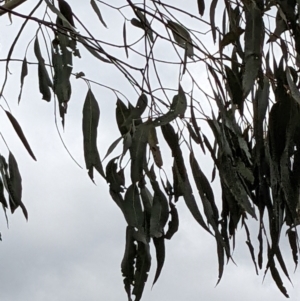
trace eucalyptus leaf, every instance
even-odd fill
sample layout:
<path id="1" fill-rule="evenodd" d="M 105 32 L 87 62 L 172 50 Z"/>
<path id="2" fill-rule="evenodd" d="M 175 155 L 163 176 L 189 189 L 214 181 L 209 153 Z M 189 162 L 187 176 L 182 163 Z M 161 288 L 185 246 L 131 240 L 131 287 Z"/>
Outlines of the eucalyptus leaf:
<path id="1" fill-rule="evenodd" d="M 93 170 L 94 168 L 99 172 L 101 176 L 105 178 L 105 176 L 101 162 L 97 146 L 97 132 L 100 114 L 100 111 L 98 103 L 92 91 L 89 89 L 86 96 L 83 108 L 83 115 L 82 124 L 83 138 L 84 154 L 86 166 L 87 170 L 88 168 L 88 173 L 92 181 L 94 180 Z"/>

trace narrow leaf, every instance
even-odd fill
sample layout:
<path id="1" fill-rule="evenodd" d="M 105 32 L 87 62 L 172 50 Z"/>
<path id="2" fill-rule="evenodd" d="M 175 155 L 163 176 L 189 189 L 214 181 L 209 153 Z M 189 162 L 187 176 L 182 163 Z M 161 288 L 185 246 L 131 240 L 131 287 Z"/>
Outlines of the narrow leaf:
<path id="1" fill-rule="evenodd" d="M 198 5 L 198 10 L 200 15 L 203 16 L 205 8 L 205 4 L 204 0 L 199 0 L 197 1 Z"/>
<path id="2" fill-rule="evenodd" d="M 162 156 L 160 150 L 158 143 L 158 141 L 155 127 L 151 127 L 149 131 L 148 138 L 148 143 L 150 147 L 150 150 L 152 154 L 154 161 L 157 166 L 157 167 L 161 168 L 163 164 Z"/>
<path id="3" fill-rule="evenodd" d="M 90 0 L 92 1 L 90 2 L 93 9 L 97 15 L 102 24 L 107 28 L 107 26 L 105 22 L 104 21 L 99 8 L 95 2 L 94 0 Z"/>
<path id="4" fill-rule="evenodd" d="M 164 264 L 165 258 L 165 246 L 164 237 L 162 236 L 163 237 L 155 238 L 154 236 L 153 241 L 155 248 L 156 252 L 156 256 L 157 266 L 155 275 L 154 280 L 152 286 L 155 284 L 158 279 L 160 275 Z"/>
<path id="5" fill-rule="evenodd" d="M 94 167 L 105 179 L 105 176 L 97 147 L 97 131 L 99 120 L 100 112 L 99 107 L 94 95 L 90 89 L 89 89 L 87 94 L 83 108 L 82 130 L 83 130 L 84 155 L 85 159 L 86 167 L 88 169 L 88 173 L 92 181 L 94 180 L 93 171 Z"/>
<path id="6" fill-rule="evenodd" d="M 27 221 L 28 219 L 28 214 L 26 209 L 23 203 L 22 202 L 22 179 L 19 170 L 17 162 L 15 158 L 11 152 L 9 154 L 8 164 L 9 170 L 9 177 L 7 180 L 8 187 L 10 200 L 12 214 L 18 206 L 20 206 Z"/>
<path id="7" fill-rule="evenodd" d="M 114 141 L 110 146 L 107 151 L 107 152 L 102 161 L 104 161 L 106 157 L 107 157 L 111 154 L 122 139 L 124 137 L 120 137 Z"/>
<path id="8" fill-rule="evenodd" d="M 193 48 L 192 40 L 190 34 L 186 28 L 179 24 L 170 20 L 168 22 L 168 27 L 171 29 L 174 39 L 179 45 L 180 46 L 186 50 L 186 55 L 191 58 L 192 58 L 194 53 Z"/>
<path id="9" fill-rule="evenodd" d="M 20 91 L 18 98 L 18 103 L 20 102 L 23 88 L 24 80 L 27 75 L 28 75 L 28 71 L 27 60 L 25 56 L 22 63 L 21 75 L 21 79 L 20 77 L 21 86 Z"/>
<path id="10" fill-rule="evenodd" d="M 179 219 L 177 209 L 174 204 L 170 203 L 171 210 L 170 215 L 171 215 L 171 219 L 168 224 L 168 229 L 165 235 L 165 238 L 170 240 L 174 234 L 178 231 L 179 225 Z"/>
<path id="11" fill-rule="evenodd" d="M 121 271 L 124 278 L 124 284 L 125 292 L 126 290 L 128 296 L 128 300 L 131 300 L 131 286 L 134 280 L 134 268 L 137 249 L 136 245 L 134 243 L 133 234 L 134 230 L 131 226 L 127 226 L 126 231 L 126 241 L 124 257 L 123 257 L 121 265 Z"/>
<path id="12" fill-rule="evenodd" d="M 126 55 L 127 59 L 129 57 L 128 50 L 127 40 L 126 27 L 126 22 L 125 20 L 123 27 L 123 38 L 125 50 Z"/>
<path id="13" fill-rule="evenodd" d="M 219 0 L 214 0 L 211 2 L 210 11 L 210 22 L 212 33 L 214 44 L 216 41 L 216 34 L 215 17 L 215 12 L 218 1 Z"/>
<path id="14" fill-rule="evenodd" d="M 141 202 L 138 190 L 135 184 L 131 184 L 128 188 L 125 194 L 124 201 L 124 205 L 123 207 L 126 220 L 129 226 L 137 227 L 138 228 L 142 226 L 143 224 L 144 217 L 142 209 Z"/>
<path id="15" fill-rule="evenodd" d="M 16 132 L 23 144 L 26 149 L 32 158 L 36 161 L 36 159 L 26 138 L 21 127 L 18 122 L 13 115 L 9 112 L 5 110 L 6 113 L 10 121 Z"/>
<path id="16" fill-rule="evenodd" d="M 135 301 L 140 301 L 142 297 L 143 290 L 148 277 L 148 273 L 150 269 L 151 265 L 151 258 L 150 254 L 149 245 L 141 242 L 138 242 L 138 248 L 136 260 L 136 268 L 134 278 L 134 288 L 132 292 L 135 296 L 136 296 Z"/>

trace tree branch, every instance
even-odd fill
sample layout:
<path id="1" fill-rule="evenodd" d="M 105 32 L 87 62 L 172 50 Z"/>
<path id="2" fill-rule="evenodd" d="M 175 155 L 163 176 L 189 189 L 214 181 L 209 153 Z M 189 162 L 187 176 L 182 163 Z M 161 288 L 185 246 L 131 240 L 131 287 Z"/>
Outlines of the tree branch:
<path id="1" fill-rule="evenodd" d="M 6 3 L 2 6 L 0 6 L 0 16 L 1 16 L 8 12 L 7 10 L 11 10 L 15 8 L 26 1 L 28 0 L 12 0 Z M 5 9 L 4 11 L 2 8 L 2 7 Z"/>

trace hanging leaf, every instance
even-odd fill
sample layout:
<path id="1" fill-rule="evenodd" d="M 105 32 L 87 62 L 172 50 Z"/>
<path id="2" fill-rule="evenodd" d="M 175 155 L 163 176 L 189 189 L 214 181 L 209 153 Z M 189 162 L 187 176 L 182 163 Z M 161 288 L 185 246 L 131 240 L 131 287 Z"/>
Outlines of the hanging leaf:
<path id="1" fill-rule="evenodd" d="M 60 2 L 66 2 L 62 5 L 65 6 L 64 8 L 60 7 L 60 11 L 48 0 L 44 0 L 53 13 L 57 15 L 64 23 L 65 21 L 65 26 L 66 26 L 71 29 L 73 29 L 74 25 L 73 18 L 73 14 L 69 4 L 65 1 L 63 0 L 57 0 Z"/>
<path id="2" fill-rule="evenodd" d="M 51 100 L 51 96 L 50 87 L 52 87 L 52 83 L 45 65 L 45 62 L 42 56 L 40 49 L 38 38 L 38 36 L 37 35 L 34 44 L 34 51 L 38 61 L 38 72 L 39 86 L 39 90 L 43 96 L 42 100 L 43 99 L 49 102 Z"/>
<path id="3" fill-rule="evenodd" d="M 151 209 L 150 228 L 150 236 L 158 238 L 163 236 L 164 231 L 163 230 L 163 226 L 161 222 L 162 206 L 159 197 L 160 196 L 156 193 L 155 192 L 153 199 L 153 204 Z"/>
<path id="4" fill-rule="evenodd" d="M 94 0 L 90 0 L 92 1 L 90 2 L 93 9 L 97 15 L 102 24 L 107 28 L 107 26 L 105 22 L 104 21 L 98 6 L 97 5 Z"/>
<path id="5" fill-rule="evenodd" d="M 121 267 L 122 276 L 125 278 L 124 281 L 124 286 L 126 293 L 127 291 L 128 299 L 131 301 L 131 285 L 133 284 L 134 278 L 134 271 L 135 261 L 137 250 L 137 248 L 134 242 L 133 234 L 134 230 L 132 226 L 127 226 L 126 231 L 126 240 L 125 251 L 124 256 L 122 260 Z"/>
<path id="6" fill-rule="evenodd" d="M 250 2 L 249 5 L 245 5 L 245 16 L 246 20 L 245 37 L 245 69 L 243 79 L 243 96 L 245 97 L 248 95 L 254 84 L 254 82 L 258 75 L 258 72 L 261 66 L 262 49 L 263 45 L 265 29 L 264 31 L 264 24 L 261 10 L 257 7 L 256 2 Z"/>
<path id="7" fill-rule="evenodd" d="M 118 157 L 117 157 L 110 160 L 106 167 L 106 181 L 110 184 L 110 188 L 112 191 L 117 193 L 125 191 L 124 190 L 124 181 L 120 174 L 117 171 L 117 163 L 114 161 L 116 161 Z M 123 208 L 117 201 L 118 206 L 123 210 Z"/>
<path id="8" fill-rule="evenodd" d="M 170 240 L 174 234 L 178 231 L 179 225 L 179 218 L 178 214 L 177 209 L 174 204 L 170 203 L 171 212 L 170 210 L 171 219 L 168 224 L 168 229 L 165 235 L 165 238 Z"/>
<path id="9" fill-rule="evenodd" d="M 236 29 L 229 32 L 224 35 L 220 43 L 220 46 L 221 50 L 226 46 L 230 44 L 234 44 L 239 38 L 240 35 L 244 33 L 244 29 L 240 28 L 242 27 L 237 27 Z"/>
<path id="10" fill-rule="evenodd" d="M 165 245 L 164 238 L 163 236 L 158 238 L 154 237 L 153 240 L 156 252 L 156 256 L 157 266 L 155 275 L 154 280 L 152 286 L 155 284 L 158 279 L 160 275 L 164 264 L 165 258 Z"/>
<path id="11" fill-rule="evenodd" d="M 125 194 L 124 201 L 124 214 L 127 222 L 129 226 L 137 227 L 138 228 L 142 226 L 143 225 L 144 217 L 142 209 L 141 202 L 138 190 L 135 184 L 131 184 L 128 188 Z"/>
<path id="12" fill-rule="evenodd" d="M 18 103 L 20 102 L 23 88 L 24 80 L 27 75 L 28 75 L 28 71 L 27 60 L 25 56 L 22 63 L 21 75 L 21 79 L 20 77 L 21 86 L 20 91 L 18 98 Z"/>
<path id="13" fill-rule="evenodd" d="M 185 28 L 181 25 L 170 20 L 168 20 L 168 26 L 171 30 L 175 41 L 183 48 L 185 49 L 186 53 L 186 55 L 190 58 L 192 58 L 194 53 L 193 48 L 192 40 L 190 34 L 186 28 Z"/>
<path id="14" fill-rule="evenodd" d="M 134 278 L 134 288 L 132 292 L 136 297 L 135 296 L 135 301 L 140 301 L 141 299 L 145 284 L 147 280 L 149 271 L 151 266 L 151 258 L 150 254 L 149 245 L 141 242 L 138 242 L 136 261 L 136 268 Z"/>
<path id="15" fill-rule="evenodd" d="M 8 206 L 4 193 L 4 185 L 2 180 L 1 179 L 0 177 L 0 202 L 5 210 L 5 208 L 8 208 Z"/>
<path id="16" fill-rule="evenodd" d="M 297 245 L 298 241 L 297 233 L 293 230 L 288 230 L 287 233 L 289 242 L 292 252 L 294 263 L 296 268 L 298 264 L 298 249 Z"/>
<path id="17" fill-rule="evenodd" d="M 133 119 L 135 119 L 140 118 L 146 109 L 147 108 L 148 100 L 146 95 L 142 93 L 138 100 L 136 106 L 133 111 L 132 116 L 133 114 Z"/>
<path id="18" fill-rule="evenodd" d="M 99 120 L 100 112 L 98 104 L 90 88 L 87 93 L 83 108 L 83 113 L 82 126 L 83 134 L 84 154 L 86 166 L 87 170 L 88 168 L 88 173 L 92 181 L 94 180 L 93 171 L 94 167 L 105 179 L 105 176 L 98 151 L 97 146 L 97 131 Z"/>
<path id="19" fill-rule="evenodd" d="M 123 149 L 122 156 L 125 156 L 126 153 L 131 146 L 132 144 L 132 137 L 130 132 L 126 133 L 123 137 Z"/>
<path id="20" fill-rule="evenodd" d="M 62 0 L 58 0 L 58 3 L 59 9 L 61 13 L 69 23 L 70 24 L 74 27 L 75 27 L 74 25 L 73 14 L 72 10 L 70 6 L 66 1 Z"/>
<path id="21" fill-rule="evenodd" d="M 290 90 L 292 96 L 296 102 L 300 105 L 300 94 L 299 90 L 293 80 L 291 76 L 291 70 L 288 66 L 286 69 L 286 76 L 287 80 Z"/>
<path id="22" fill-rule="evenodd" d="M 61 55 L 58 50 L 57 52 L 52 51 L 52 62 L 54 70 L 54 93 L 56 94 L 59 104 L 60 117 L 62 118 L 62 122 L 64 126 L 64 116 L 67 112 L 67 108 L 71 95 L 71 88 L 70 77 L 73 69 L 70 64 L 72 61 L 72 57 L 69 51 L 71 57 L 70 62 L 68 56 L 67 57 L 63 54 Z"/>
<path id="23" fill-rule="evenodd" d="M 242 117 L 243 115 L 243 110 L 244 102 L 243 95 L 242 84 L 237 74 L 234 73 L 229 67 L 225 65 L 225 69 L 227 82 L 229 90 L 232 100 L 233 104 L 237 105 L 238 108 L 241 115 Z"/>
<path id="24" fill-rule="evenodd" d="M 131 121 L 131 119 L 129 119 L 130 113 L 130 111 L 123 102 L 119 99 L 117 99 L 116 108 L 116 119 L 119 130 L 122 136 L 126 134 L 130 129 Z"/>
<path id="25" fill-rule="evenodd" d="M 204 0 L 199 0 L 197 1 L 198 5 L 198 10 L 200 15 L 203 16 L 205 8 L 205 4 Z"/>
<path id="26" fill-rule="evenodd" d="M 102 161 L 104 161 L 106 157 L 107 157 L 111 154 L 122 139 L 124 137 L 120 137 L 114 141 L 108 149 L 107 152 Z"/>
<path id="27" fill-rule="evenodd" d="M 210 8 L 210 22 L 212 33 L 214 43 L 216 43 L 216 34 L 215 17 L 215 12 L 218 1 L 219 0 L 212 0 Z"/>
<path id="28" fill-rule="evenodd" d="M 126 22 L 125 20 L 123 27 L 123 38 L 125 50 L 126 55 L 127 59 L 129 57 L 128 50 L 127 40 L 126 27 Z"/>
<path id="29" fill-rule="evenodd" d="M 133 135 L 132 139 L 132 143 L 130 148 L 131 164 L 131 177 L 132 183 L 135 183 L 141 180 L 143 175 L 143 165 L 146 158 L 146 149 L 148 140 L 148 136 L 149 130 L 152 125 L 148 123 L 144 123 L 144 124 L 139 125 Z"/>
<path id="30" fill-rule="evenodd" d="M 167 124 L 174 120 L 174 119 L 178 117 L 183 118 L 187 107 L 187 102 L 185 94 L 181 86 L 179 86 L 179 90 L 178 94 L 173 97 L 173 99 L 169 112 L 168 112 L 164 115 L 155 119 L 153 123 L 154 123 L 154 126 L 162 126 Z"/>
<path id="31" fill-rule="evenodd" d="M 10 205 L 12 213 L 14 212 L 16 208 L 20 206 L 27 221 L 28 219 L 28 214 L 26 209 L 23 203 L 22 202 L 22 179 L 19 170 L 17 162 L 15 158 L 11 152 L 9 152 L 8 166 L 9 170 L 9 178 L 7 178 L 8 189 L 10 202 Z"/>
<path id="32" fill-rule="evenodd" d="M 138 7 L 135 7 L 134 11 L 136 15 L 139 19 L 140 20 L 139 25 L 135 25 L 131 22 L 133 25 L 141 28 L 144 29 L 146 34 L 149 38 L 152 43 L 154 42 L 153 33 L 152 29 L 150 24 L 145 16 L 144 12 L 140 11 Z M 137 24 L 136 21 L 133 22 Z M 132 19 L 134 20 L 136 20 L 137 19 Z"/>
<path id="33" fill-rule="evenodd" d="M 13 115 L 9 112 L 5 110 L 5 112 L 10 121 L 16 132 L 23 144 L 26 149 L 32 158 L 36 161 L 36 159 L 26 138 L 21 127 L 18 122 Z"/>
<path id="34" fill-rule="evenodd" d="M 163 164 L 162 156 L 160 150 L 158 143 L 158 141 L 155 127 L 151 127 L 149 131 L 148 138 L 148 143 L 150 147 L 150 150 L 152 154 L 154 161 L 157 166 L 157 167 L 161 168 Z"/>

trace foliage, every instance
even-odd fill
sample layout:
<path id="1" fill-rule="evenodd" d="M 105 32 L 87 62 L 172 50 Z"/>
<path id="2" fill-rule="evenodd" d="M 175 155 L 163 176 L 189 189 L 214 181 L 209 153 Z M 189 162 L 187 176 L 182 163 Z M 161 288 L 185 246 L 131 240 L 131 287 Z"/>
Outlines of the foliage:
<path id="1" fill-rule="evenodd" d="M 238 225 L 245 229 L 251 259 L 257 270 L 265 267 L 265 275 L 269 270 L 280 291 L 288 298 L 279 270 L 290 280 L 281 249 L 280 240 L 281 232 L 286 231 L 294 263 L 298 265 L 299 240 L 296 227 L 300 224 L 300 91 L 299 71 L 300 63 L 300 2 L 295 0 L 190 1 L 189 6 L 168 1 L 150 0 L 143 3 L 123 0 L 120 6 L 113 6 L 109 1 L 91 0 L 90 4 L 102 27 L 108 29 L 113 19 L 101 14 L 103 7 L 124 19 L 123 27 L 118 29 L 123 45 L 108 43 L 95 37 L 65 1 L 38 1 L 29 15 L 22 15 L 15 10 L 5 9 L 10 15 L 26 19 L 6 58 L 6 76 L 2 89 L 3 95 L 8 74 L 8 67 L 13 51 L 24 28 L 30 20 L 38 25 L 33 47 L 36 59 L 40 93 L 43 100 L 57 102 L 62 125 L 64 126 L 68 106 L 72 104 L 72 76 L 85 81 L 89 87 L 84 104 L 82 124 L 84 156 L 89 176 L 94 181 L 94 168 L 107 181 L 112 199 L 122 212 L 127 223 L 125 252 L 121 267 L 128 299 L 140 300 L 151 265 L 150 243 L 154 245 L 157 266 L 154 283 L 158 280 L 166 257 L 165 244 L 178 231 L 179 221 L 176 202 L 182 199 L 199 225 L 216 240 L 219 267 L 218 282 L 222 279 L 225 260 L 231 260 Z M 127 78 L 129 86 L 135 89 L 138 98 L 135 104 L 114 88 L 87 79 L 83 72 L 73 74 L 74 57 L 81 58 L 80 50 L 85 49 L 106 68 L 116 68 Z M 97 146 L 98 123 L 101 105 L 92 91 L 93 84 L 101 85 L 115 93 L 116 108 L 115 116 L 120 135 L 108 149 L 105 158 L 101 160 Z M 21 178 L 16 159 L 11 152 L 7 163 L 5 157 L 0 156 L 0 198 L 4 211 L 9 207 L 12 213 L 19 206 L 27 219 L 27 211 L 21 199 Z M 202 163 L 207 156 L 211 158 L 213 166 L 212 181 L 220 181 L 221 196 L 213 190 Z M 8 108 L 5 112 L 28 152 L 35 159 L 34 155 L 19 124 Z M 257 255 L 251 241 L 249 220 L 257 222 L 259 246 Z M 27 53 L 22 60 L 20 102 L 22 90 L 28 71 Z M 162 75 L 164 66 L 174 66 L 176 76 L 167 81 Z M 36 11 L 42 5 L 47 11 L 43 18 L 35 17 Z M 207 83 L 200 81 L 199 71 L 207 73 Z M 172 153 L 172 169 L 162 162 L 168 159 Z M 139 32 L 139 38 L 132 43 L 132 31 Z M 103 161 L 117 151 L 119 155 L 112 157 L 104 167 Z M 44 59 L 45 47 L 51 55 L 49 61 Z M 162 152 L 160 145 L 167 145 L 169 153 Z M 124 147 L 117 147 L 122 140 Z"/>

